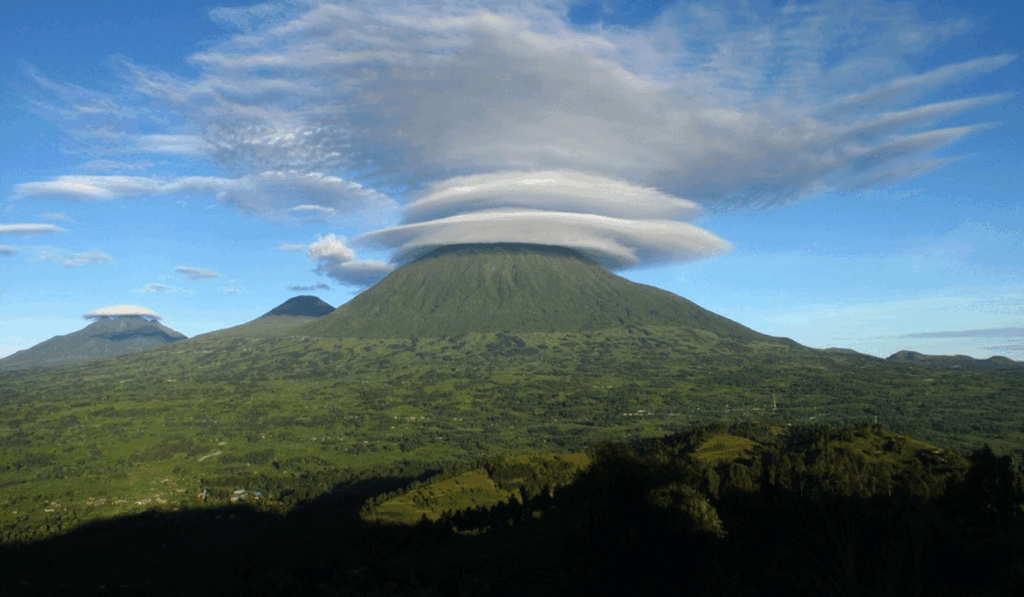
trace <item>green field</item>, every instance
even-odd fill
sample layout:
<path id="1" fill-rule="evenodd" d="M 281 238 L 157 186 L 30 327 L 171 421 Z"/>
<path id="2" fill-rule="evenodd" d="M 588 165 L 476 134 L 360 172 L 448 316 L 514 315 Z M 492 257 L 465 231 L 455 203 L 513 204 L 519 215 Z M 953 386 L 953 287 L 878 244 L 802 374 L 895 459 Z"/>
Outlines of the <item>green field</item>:
<path id="1" fill-rule="evenodd" d="M 36 538 L 68 530 L 89 520 L 135 512 L 244 502 L 279 511 L 343 484 L 374 477 L 412 478 L 496 454 L 528 455 L 579 452 L 597 441 L 658 437 L 710 422 L 762 422 L 780 427 L 792 424 L 876 422 L 894 432 L 949 449 L 967 451 L 987 443 L 1001 454 L 1016 453 L 1024 444 L 1024 368 L 986 365 L 946 367 L 893 363 L 871 357 L 811 350 L 792 343 L 719 337 L 711 332 L 666 327 L 617 329 L 582 333 L 466 334 L 449 338 L 341 339 L 294 336 L 276 338 L 238 337 L 187 340 L 143 353 L 88 364 L 0 373 L 0 524 L 5 540 Z"/>

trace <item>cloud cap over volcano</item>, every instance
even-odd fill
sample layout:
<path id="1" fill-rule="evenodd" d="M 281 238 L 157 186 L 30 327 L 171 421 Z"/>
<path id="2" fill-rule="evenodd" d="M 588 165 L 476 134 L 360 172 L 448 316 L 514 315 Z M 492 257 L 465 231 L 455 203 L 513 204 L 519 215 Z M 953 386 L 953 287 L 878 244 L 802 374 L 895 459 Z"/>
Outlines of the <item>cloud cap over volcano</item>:
<path id="1" fill-rule="evenodd" d="M 611 269 L 635 267 L 659 262 L 692 260 L 728 252 L 732 248 L 727 242 L 704 230 L 690 224 L 665 220 L 631 220 L 588 214 L 536 211 L 519 211 L 499 210 L 454 216 L 421 223 L 404 225 L 363 235 L 357 240 L 371 246 L 395 249 L 394 261 L 402 262 L 415 259 L 442 246 L 460 244 L 522 243 L 558 246 L 574 249 L 590 257 L 600 264 Z"/>
<path id="2" fill-rule="evenodd" d="M 693 225 L 667 218 L 690 219 L 701 212 L 698 204 L 653 189 L 606 177 L 569 171 L 541 171 L 537 172 L 505 172 L 452 178 L 432 186 L 427 193 L 406 207 L 402 225 L 361 235 L 356 242 L 377 248 L 394 250 L 392 261 L 402 262 L 414 259 L 442 246 L 460 244 L 522 243 L 565 247 L 579 251 L 608 268 L 619 269 L 670 261 L 688 261 L 728 252 L 732 248 L 727 242 Z"/>
<path id="3" fill-rule="evenodd" d="M 611 178 L 571 171 L 538 171 L 534 172 L 501 172 L 452 178 L 436 184 L 426 193 L 403 209 L 403 223 L 415 223 L 489 209 L 516 209 L 584 213 L 622 218 L 657 218 L 690 219 L 702 211 L 697 203 L 669 195 L 652 188 L 639 186 Z"/>
<path id="4" fill-rule="evenodd" d="M 131 305 L 117 305 L 94 310 L 82 316 L 85 319 L 91 319 L 114 318 L 122 316 L 140 316 L 150 321 L 163 319 L 162 317 L 153 311 L 142 307 Z"/>

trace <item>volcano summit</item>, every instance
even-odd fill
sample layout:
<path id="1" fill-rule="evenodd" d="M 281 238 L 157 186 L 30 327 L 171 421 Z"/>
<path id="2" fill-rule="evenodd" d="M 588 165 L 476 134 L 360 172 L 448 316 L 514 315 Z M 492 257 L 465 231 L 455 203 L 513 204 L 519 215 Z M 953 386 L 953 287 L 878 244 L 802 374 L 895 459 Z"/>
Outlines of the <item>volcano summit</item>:
<path id="1" fill-rule="evenodd" d="M 326 337 L 441 337 L 464 333 L 521 332 L 583 332 L 620 327 L 685 327 L 713 332 L 718 335 L 750 340 L 768 338 L 667 291 L 623 279 L 576 250 L 553 246 L 511 243 L 451 245 L 439 248 L 393 271 L 387 277 L 326 316 L 294 328 L 293 334 Z"/>

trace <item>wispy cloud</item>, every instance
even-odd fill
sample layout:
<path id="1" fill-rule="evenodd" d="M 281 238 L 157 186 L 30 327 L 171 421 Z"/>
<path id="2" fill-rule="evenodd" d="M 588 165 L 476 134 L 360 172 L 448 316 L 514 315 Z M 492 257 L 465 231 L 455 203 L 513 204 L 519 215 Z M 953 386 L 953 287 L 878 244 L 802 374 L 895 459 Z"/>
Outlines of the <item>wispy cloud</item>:
<path id="1" fill-rule="evenodd" d="M 146 177 L 115 175 L 63 175 L 46 182 L 21 183 L 15 186 L 15 195 L 21 197 L 40 197 L 62 199 L 77 201 L 108 201 L 114 199 L 166 194 L 215 192 L 229 189 L 238 184 L 237 180 L 215 177 L 198 177 L 192 176 L 164 179 L 157 177 Z"/>
<path id="2" fill-rule="evenodd" d="M 356 0 L 342 4 L 319 2 L 212 10 L 210 17 L 240 33 L 189 58 L 200 72 L 192 79 L 122 61 L 123 92 L 104 93 L 31 75 L 52 99 L 35 101 L 34 108 L 99 152 L 123 157 L 141 151 L 185 159 L 206 158 L 240 173 L 236 178 L 190 177 L 65 176 L 16 186 L 18 196 L 95 200 L 181 192 L 214 193 L 220 202 L 267 217 L 328 220 L 369 206 L 394 207 L 384 188 L 410 206 L 402 226 L 364 237 L 405 256 L 414 247 L 474 237 L 480 242 L 545 237 L 551 244 L 568 242 L 554 228 L 563 223 L 622 266 L 645 265 L 651 259 L 690 259 L 717 253 L 707 233 L 691 225 L 661 226 L 656 251 L 643 244 L 654 223 L 689 218 L 686 214 L 650 216 L 675 200 L 713 210 L 784 203 L 821 190 L 843 191 L 894 183 L 937 169 L 958 157 L 934 154 L 992 125 L 943 126 L 947 118 L 1009 98 L 1005 93 L 927 103 L 925 94 L 996 71 L 1017 58 L 1008 54 L 978 55 L 923 71 L 911 72 L 901 54 L 928 50 L 972 28 L 971 20 L 927 21 L 908 8 L 875 0 L 785 6 L 678 3 L 662 10 L 654 21 L 634 27 L 570 26 L 565 2 L 381 3 Z M 631 203 L 611 207 L 606 195 L 565 183 L 603 176 L 602 184 L 646 191 Z M 477 177 L 474 192 L 443 203 L 426 201 L 468 177 Z M 510 219 L 483 216 L 497 209 L 533 211 L 520 227 L 502 228 Z M 331 276 L 357 270 L 354 262 L 318 258 Z M 154 135 L 136 135 L 140 120 L 155 126 L 171 119 L 182 124 Z M 544 173 L 542 186 L 508 184 L 508 174 Z"/>
<path id="3" fill-rule="evenodd" d="M 68 268 L 84 265 L 103 263 L 110 263 L 114 261 L 110 256 L 99 251 L 94 250 L 81 253 L 70 253 L 61 249 L 39 248 L 36 251 L 37 259 L 44 261 L 49 261 Z"/>
<path id="4" fill-rule="evenodd" d="M 148 284 L 141 289 L 141 292 L 171 292 L 176 290 L 175 288 L 161 284 L 156 283 Z"/>
<path id="5" fill-rule="evenodd" d="M 192 290 L 179 288 L 157 283 L 150 283 L 135 292 L 151 293 L 150 292 L 179 294 L 186 295 L 194 294 Z"/>
<path id="6" fill-rule="evenodd" d="M 1008 338 L 1024 337 L 1024 328 L 987 328 L 982 329 L 951 331 L 926 332 L 907 334 L 900 336 L 902 338 L 985 338 L 989 337 Z"/>
<path id="7" fill-rule="evenodd" d="M 0 245 L 0 256 L 12 256 L 18 254 L 20 251 L 16 247 L 8 245 Z"/>
<path id="8" fill-rule="evenodd" d="M 27 234 L 45 234 L 66 232 L 65 229 L 49 224 L 0 224 L 0 235 Z"/>
<path id="9" fill-rule="evenodd" d="M 188 280 L 205 280 L 217 278 L 221 276 L 221 274 L 213 271 L 199 268 L 183 266 L 177 266 L 174 271 L 183 274 Z"/>
<path id="10" fill-rule="evenodd" d="M 67 222 L 73 222 L 73 219 L 66 214 L 59 212 L 46 212 L 42 214 L 41 213 L 41 217 L 48 219 Z"/>
<path id="11" fill-rule="evenodd" d="M 137 136 L 136 140 L 137 146 L 140 150 L 153 153 L 197 155 L 209 154 L 212 149 L 201 136 L 193 135 L 177 135 L 153 134 Z"/>
<path id="12" fill-rule="evenodd" d="M 330 290 L 330 286 L 324 283 L 318 283 L 318 284 L 307 286 L 289 286 L 288 290 L 295 292 L 309 291 L 316 290 Z"/>
<path id="13" fill-rule="evenodd" d="M 106 159 L 95 159 L 82 164 L 78 167 L 83 170 L 116 171 L 120 171 L 127 170 L 131 171 L 138 170 L 145 170 L 153 167 L 155 164 L 151 162 L 127 161 L 122 161 Z"/>
<path id="14" fill-rule="evenodd" d="M 298 243 L 278 243 L 276 246 L 277 250 L 285 252 L 298 252 L 306 250 L 307 245 Z"/>
<path id="15" fill-rule="evenodd" d="M 152 177 L 117 175 L 61 175 L 49 181 L 15 184 L 15 196 L 84 201 L 109 201 L 117 199 L 176 194 L 214 194 L 219 202 L 233 206 L 242 211 L 277 219 L 285 219 L 292 216 L 320 219 L 331 217 L 339 211 L 350 212 L 366 208 L 388 209 L 394 202 L 383 194 L 338 177 L 312 173 L 273 171 L 250 176 L 230 178 L 208 176 Z"/>

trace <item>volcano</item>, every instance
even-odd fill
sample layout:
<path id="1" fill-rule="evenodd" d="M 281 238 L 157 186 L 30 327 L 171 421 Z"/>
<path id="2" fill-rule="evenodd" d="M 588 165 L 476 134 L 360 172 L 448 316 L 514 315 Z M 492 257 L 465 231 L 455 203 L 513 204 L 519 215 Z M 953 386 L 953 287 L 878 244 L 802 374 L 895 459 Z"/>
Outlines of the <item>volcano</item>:
<path id="1" fill-rule="evenodd" d="M 70 334 L 57 336 L 0 360 L 0 371 L 10 371 L 29 368 L 74 364 L 145 351 L 188 338 L 184 334 L 141 316 L 120 316 L 116 318 L 101 318 L 81 330 Z"/>
<path id="2" fill-rule="evenodd" d="M 541 245 L 500 243 L 455 245 L 440 248 L 406 264 L 326 316 L 291 329 L 292 334 L 327 337 L 444 337 L 465 333 L 520 332 L 584 332 L 620 327 L 687 327 L 737 339 L 756 340 L 769 338 L 670 292 L 626 280 L 578 252 L 565 248 Z"/>
<path id="3" fill-rule="evenodd" d="M 334 310 L 334 307 L 315 296 L 307 295 L 301 295 L 290 299 L 268 312 L 263 317 L 279 316 L 300 317 L 310 317 L 314 318 L 321 317 L 330 313 Z"/>
<path id="4" fill-rule="evenodd" d="M 298 325 L 324 316 L 334 311 L 334 307 L 317 297 L 309 295 L 301 295 L 289 299 L 257 319 L 233 327 L 195 336 L 193 340 L 200 339 L 205 341 L 210 339 L 232 337 L 263 337 L 291 333 L 287 331 Z"/>

